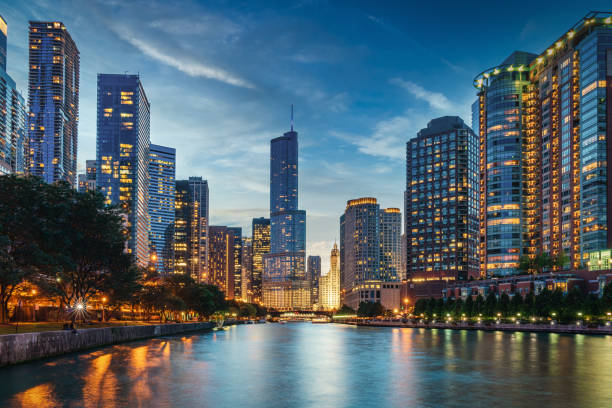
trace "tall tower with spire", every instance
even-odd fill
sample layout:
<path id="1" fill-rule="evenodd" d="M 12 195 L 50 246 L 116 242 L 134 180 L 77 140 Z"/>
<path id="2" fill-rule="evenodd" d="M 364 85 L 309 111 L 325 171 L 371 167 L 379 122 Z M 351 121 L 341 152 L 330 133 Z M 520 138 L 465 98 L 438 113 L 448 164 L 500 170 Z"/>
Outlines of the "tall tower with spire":
<path id="1" fill-rule="evenodd" d="M 298 133 L 293 130 L 293 107 L 292 105 L 291 120 L 291 130 L 276 138 L 271 140 L 270 171 L 270 253 L 263 257 L 264 268 L 262 282 L 263 302 L 265 306 L 279 310 L 302 310 L 311 308 L 310 291 L 310 283 L 305 270 L 306 212 L 298 209 Z"/>

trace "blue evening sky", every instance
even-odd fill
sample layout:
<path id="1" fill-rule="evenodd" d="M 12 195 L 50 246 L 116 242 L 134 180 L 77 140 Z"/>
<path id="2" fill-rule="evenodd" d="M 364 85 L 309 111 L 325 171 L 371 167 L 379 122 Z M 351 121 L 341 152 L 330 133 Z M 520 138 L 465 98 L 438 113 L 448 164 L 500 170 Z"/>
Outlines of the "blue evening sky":
<path id="1" fill-rule="evenodd" d="M 348 199 L 374 195 L 383 207 L 402 207 L 405 184 L 405 142 L 435 116 L 458 115 L 471 125 L 470 106 L 475 97 L 471 79 L 484 69 L 498 64 L 515 49 L 540 53 L 589 11 L 611 9 L 609 1 L 502 2 L 438 1 L 242 1 L 0 0 L 0 11 L 9 25 L 8 70 L 27 98 L 27 20 L 60 20 L 67 26 L 81 53 L 79 146 L 78 159 L 81 170 L 86 159 L 95 159 L 96 119 L 96 73 L 139 73 L 151 104 L 151 141 L 177 148 L 177 178 L 201 176 L 209 180 L 212 225 L 241 225 L 250 236 L 250 218 L 269 215 L 269 140 L 289 129 L 290 104 L 295 104 L 295 127 L 300 137 L 300 207 L 307 211 L 308 255 L 321 254 L 326 265 L 332 242 L 338 238 L 339 220 Z"/>

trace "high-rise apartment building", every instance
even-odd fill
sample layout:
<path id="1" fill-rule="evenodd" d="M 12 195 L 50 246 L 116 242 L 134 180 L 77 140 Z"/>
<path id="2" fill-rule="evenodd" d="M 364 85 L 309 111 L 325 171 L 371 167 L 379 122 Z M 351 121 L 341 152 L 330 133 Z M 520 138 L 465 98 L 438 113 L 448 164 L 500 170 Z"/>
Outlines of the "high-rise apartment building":
<path id="1" fill-rule="evenodd" d="M 380 221 L 381 275 L 381 280 L 388 282 L 397 281 L 401 280 L 401 243 L 402 221 L 401 212 L 399 208 L 386 208 L 379 211 Z"/>
<path id="2" fill-rule="evenodd" d="M 242 243 L 242 227 L 228 227 L 229 230 L 233 232 L 233 236 L 234 240 L 233 244 L 234 248 L 234 298 L 238 299 L 242 299 L 242 251 L 243 248 Z"/>
<path id="3" fill-rule="evenodd" d="M 124 209 L 128 231 L 128 249 L 134 256 L 140 266 L 147 266 L 150 260 L 149 233 L 150 226 L 149 213 L 149 171 L 150 149 L 150 106 L 140 79 L 139 75 L 115 74 L 98 74 L 97 127 L 97 159 L 96 186 L 104 196 L 108 204 L 121 205 Z"/>
<path id="4" fill-rule="evenodd" d="M 270 219 L 268 218 L 261 217 L 252 219 L 252 261 L 251 288 L 253 301 L 258 303 L 263 301 L 262 292 L 263 260 L 263 255 L 270 253 Z"/>
<path id="5" fill-rule="evenodd" d="M 251 303 L 253 302 L 252 280 L 253 264 L 253 241 L 251 237 L 242 237 L 242 254 L 241 265 L 242 269 L 241 284 L 241 292 L 243 301 Z"/>
<path id="6" fill-rule="evenodd" d="M 234 269 L 235 260 L 234 251 L 234 234 L 232 230 L 225 226 L 209 226 L 209 233 L 208 241 L 209 251 L 209 277 L 208 282 L 217 286 L 225 295 L 226 299 L 234 299 L 234 278 L 235 274 Z"/>
<path id="7" fill-rule="evenodd" d="M 341 306 L 341 298 L 340 289 L 341 285 L 340 278 L 340 252 L 336 243 L 335 242 L 330 257 L 330 269 L 327 275 L 321 275 L 319 279 L 319 302 L 318 300 L 319 309 L 324 310 L 338 310 Z"/>
<path id="8" fill-rule="evenodd" d="M 371 197 L 365 197 L 348 201 L 344 214 L 340 218 L 340 264 L 342 299 L 344 303 L 353 308 L 357 308 L 360 302 L 380 302 L 380 283 L 388 281 L 398 281 L 399 260 L 401 249 L 399 242 L 399 237 L 401 226 L 401 216 L 398 209 L 380 209 L 376 199 Z M 386 213 L 389 217 L 381 217 L 381 212 Z M 398 216 L 400 221 L 400 227 L 397 226 Z M 385 256 L 385 249 L 390 256 Z"/>
<path id="9" fill-rule="evenodd" d="M 8 27 L 6 21 L 0 15 L 0 175 L 9 174 L 23 174 L 25 170 L 26 128 L 26 122 L 25 103 L 21 94 L 17 91 L 15 82 L 6 70 L 7 64 L 7 39 Z"/>
<path id="10" fill-rule="evenodd" d="M 319 278 L 321 275 L 321 257 L 312 255 L 307 257 L 307 275 L 310 282 L 311 292 L 311 303 L 318 303 L 319 299 Z"/>
<path id="11" fill-rule="evenodd" d="M 49 183 L 61 180 L 66 181 L 76 187 L 79 102 L 79 72 L 80 58 L 78 49 L 63 23 L 30 21 L 29 30 L 29 54 L 28 133 L 27 172 L 33 175 L 39 176 Z"/>
<path id="12" fill-rule="evenodd" d="M 148 208 L 150 223 L 150 253 L 155 255 L 152 258 L 158 272 L 164 275 L 172 273 L 174 269 L 174 234 L 175 212 L 175 192 L 176 152 L 174 148 L 151 144 L 150 148 L 149 169 L 149 199 Z"/>
<path id="13" fill-rule="evenodd" d="M 78 191 L 80 192 L 93 191 L 97 190 L 96 186 L 96 182 L 97 164 L 96 160 L 86 160 L 86 172 L 78 175 Z"/>
<path id="14" fill-rule="evenodd" d="M 479 201 L 478 190 L 479 183 L 478 162 L 479 147 L 477 136 L 459 117 L 447 116 L 431 120 L 426 128 L 419 131 L 416 137 L 407 142 L 407 163 L 405 205 L 406 265 L 407 278 L 416 281 L 432 279 L 465 280 L 479 277 L 479 268 L 478 245 L 479 241 L 478 210 Z"/>
<path id="15" fill-rule="evenodd" d="M 209 192 L 207 180 L 202 180 L 202 177 L 191 177 L 187 180 L 176 180 L 175 198 L 174 265 L 174 273 L 188 274 L 197 282 L 208 282 L 208 266 L 209 204 Z"/>
<path id="16" fill-rule="evenodd" d="M 542 251 L 555 257 L 565 253 L 570 261 L 565 267 L 578 268 L 586 264 L 590 252 L 612 247 L 608 213 L 611 188 L 607 164 L 610 112 L 610 79 L 612 72 L 612 13 L 590 12 L 539 55 L 515 52 L 500 65 L 484 71 L 475 78 L 474 84 L 478 90 L 478 99 L 473 108 L 473 117 L 479 128 L 481 187 L 481 273 L 488 275 L 516 274 L 521 254 L 533 258 Z"/>
<path id="17" fill-rule="evenodd" d="M 271 140 L 270 169 L 270 218 L 271 222 L 270 239 L 270 253 L 263 256 L 264 268 L 262 283 L 263 301 L 265 306 L 280 310 L 310 309 L 311 305 L 309 282 L 306 275 L 305 261 L 306 217 L 306 212 L 298 209 L 298 134 L 291 125 L 291 130 L 276 138 Z"/>

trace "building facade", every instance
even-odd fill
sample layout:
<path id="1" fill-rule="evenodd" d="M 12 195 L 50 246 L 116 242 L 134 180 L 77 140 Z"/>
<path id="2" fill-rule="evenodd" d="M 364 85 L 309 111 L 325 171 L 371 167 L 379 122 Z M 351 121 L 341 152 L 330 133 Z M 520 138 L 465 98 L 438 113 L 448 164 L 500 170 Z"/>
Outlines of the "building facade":
<path id="1" fill-rule="evenodd" d="M 150 258 L 149 233 L 150 228 L 149 211 L 149 171 L 150 149 L 150 105 L 138 75 L 116 74 L 98 74 L 97 105 L 97 157 L 96 186 L 105 198 L 107 204 L 121 205 L 124 210 L 128 232 L 128 249 L 134 256 L 139 265 L 148 266 Z"/>
<path id="2" fill-rule="evenodd" d="M 330 268 L 327 275 L 321 275 L 319 279 L 319 298 L 318 305 L 320 310 L 338 310 L 341 306 L 341 302 L 340 261 L 340 252 L 336 243 L 334 243 L 330 258 Z"/>
<path id="3" fill-rule="evenodd" d="M 208 241 L 209 251 L 209 277 L 208 282 L 217 286 L 225 295 L 225 299 L 234 299 L 234 266 L 235 262 L 234 247 L 235 240 L 233 231 L 229 228 L 225 226 L 209 226 L 209 233 Z"/>
<path id="4" fill-rule="evenodd" d="M 150 223 L 150 253 L 152 254 L 157 271 L 162 275 L 172 274 L 174 267 L 174 235 L 175 213 L 175 192 L 176 152 L 174 148 L 151 144 L 150 148 L 149 171 L 149 199 L 148 208 Z"/>
<path id="5" fill-rule="evenodd" d="M 233 244 L 234 248 L 234 298 L 239 299 L 243 299 L 242 294 L 242 259 L 243 255 L 242 252 L 243 248 L 242 243 L 242 227 L 228 227 L 229 230 L 233 232 L 234 242 Z"/>
<path id="6" fill-rule="evenodd" d="M 208 259 L 209 247 L 208 243 L 209 227 L 209 192 L 207 180 L 203 180 L 202 177 L 191 177 L 187 180 L 177 180 L 175 191 L 175 215 L 174 238 L 174 273 L 188 274 L 197 282 L 208 283 Z"/>
<path id="7" fill-rule="evenodd" d="M 307 272 L 308 278 L 310 282 L 311 292 L 311 303 L 313 304 L 318 303 L 319 299 L 318 290 L 319 292 L 319 278 L 321 275 L 321 256 L 311 256 L 313 255 L 307 257 Z"/>
<path id="8" fill-rule="evenodd" d="M 479 204 L 478 189 L 479 184 L 478 169 L 478 139 L 469 127 L 458 117 L 447 116 L 435 119 L 429 122 L 427 127 L 418 132 L 416 137 L 407 142 L 407 166 L 405 204 L 406 259 L 407 278 L 413 281 L 434 279 L 463 280 L 479 277 L 479 236 L 478 213 Z"/>
<path id="9" fill-rule="evenodd" d="M 30 21 L 29 32 L 28 134 L 27 170 L 30 174 L 38 176 L 49 184 L 62 179 L 76 188 L 79 103 L 79 87 L 80 55 L 75 43 L 63 23 Z"/>
<path id="10" fill-rule="evenodd" d="M 568 262 L 555 268 L 576 269 L 585 265 L 591 252 L 612 247 L 608 213 L 609 194 L 612 190 L 607 165 L 610 114 L 612 59 L 612 13 L 590 12 L 539 55 L 515 52 L 499 66 L 484 71 L 475 78 L 474 84 L 478 90 L 477 108 L 473 108 L 473 117 L 478 125 L 481 148 L 480 168 L 481 174 L 481 206 L 480 223 L 486 234 L 481 244 L 481 273 L 491 277 L 516 273 L 521 254 L 534 259 L 538 253 L 547 253 L 558 259 L 568 258 Z M 514 140 L 511 154 L 500 146 L 509 140 Z"/>
<path id="11" fill-rule="evenodd" d="M 253 241 L 251 237 L 242 237 L 242 254 L 241 265 L 242 269 L 241 284 L 241 288 L 242 300 L 246 302 L 253 303 L 254 301 L 253 297 L 252 284 L 253 262 Z"/>
<path id="12" fill-rule="evenodd" d="M 381 255 L 380 259 L 381 263 L 381 280 L 388 282 L 401 280 L 401 246 L 402 220 L 400 208 L 387 208 L 380 210 L 379 214 L 380 218 L 380 241 Z"/>
<path id="13" fill-rule="evenodd" d="M 270 253 L 270 219 L 268 218 L 261 217 L 252 219 L 252 259 L 251 288 L 253 301 L 257 303 L 263 302 L 262 291 L 263 261 L 263 255 Z"/>
<path id="14" fill-rule="evenodd" d="M 96 186 L 96 182 L 97 164 L 96 160 L 86 160 L 86 172 L 84 173 L 78 174 L 78 191 L 80 192 L 93 191 L 97 190 Z"/>
<path id="15" fill-rule="evenodd" d="M 263 256 L 264 268 L 262 280 L 263 301 L 265 306 L 280 310 L 311 309 L 310 287 L 305 268 L 306 212 L 298 209 L 298 133 L 294 131 L 292 126 L 290 131 L 271 141 L 270 168 L 270 253 Z"/>
<path id="16" fill-rule="evenodd" d="M 0 14 L 0 175 L 9 174 L 23 174 L 26 169 L 26 162 L 25 157 L 27 141 L 26 138 L 26 121 L 25 102 L 22 96 L 17 90 L 15 82 L 6 70 L 7 66 L 7 41 L 8 27 L 6 22 Z"/>

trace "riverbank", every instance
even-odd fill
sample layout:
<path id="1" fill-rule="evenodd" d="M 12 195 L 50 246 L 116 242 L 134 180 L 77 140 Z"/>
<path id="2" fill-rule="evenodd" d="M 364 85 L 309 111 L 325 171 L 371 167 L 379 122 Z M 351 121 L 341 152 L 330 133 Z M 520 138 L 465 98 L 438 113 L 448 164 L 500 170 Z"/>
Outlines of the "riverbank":
<path id="1" fill-rule="evenodd" d="M 372 320 L 334 320 L 334 323 L 360 326 L 383 327 L 415 328 L 436 329 L 461 330 L 505 331 L 520 332 L 537 332 L 567 334 L 585 334 L 612 335 L 612 326 L 606 326 L 590 327 L 574 325 L 563 325 L 559 324 L 551 325 L 496 323 L 492 324 L 478 323 L 473 324 L 465 323 L 414 323 L 398 321 Z"/>
<path id="2" fill-rule="evenodd" d="M 216 325 L 212 322 L 203 322 L 199 323 L 185 323 L 146 325 L 122 326 L 82 329 L 75 332 L 65 330 L 14 334 L 0 335 L 0 367 L 84 350 L 99 347 L 148 338 L 186 333 L 212 329 Z M 236 324 L 234 322 L 226 322 L 226 325 Z"/>

